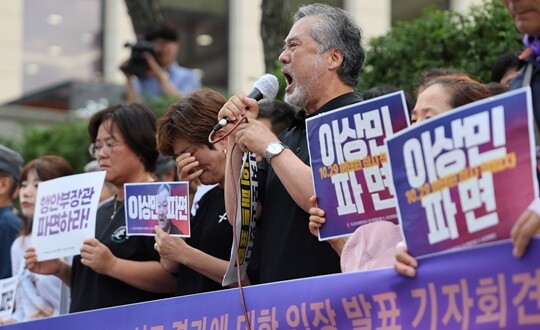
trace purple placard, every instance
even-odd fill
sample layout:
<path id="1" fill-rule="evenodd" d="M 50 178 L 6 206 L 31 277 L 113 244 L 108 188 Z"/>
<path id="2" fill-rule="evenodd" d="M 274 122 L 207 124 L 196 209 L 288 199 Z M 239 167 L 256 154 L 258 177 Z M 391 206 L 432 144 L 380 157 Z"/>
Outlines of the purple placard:
<path id="1" fill-rule="evenodd" d="M 318 199 L 318 206 L 326 212 L 326 224 L 319 229 L 319 239 L 323 240 L 335 237 L 350 235 L 359 226 L 378 220 L 387 220 L 397 223 L 395 203 L 390 187 L 389 171 L 384 144 L 384 138 L 408 126 L 408 114 L 403 91 L 394 93 L 344 107 L 333 111 L 306 119 L 308 145 L 315 192 Z"/>
<path id="2" fill-rule="evenodd" d="M 252 329 L 533 329 L 538 329 L 540 325 L 540 307 L 538 295 L 540 284 L 540 241 L 536 237 L 522 260 L 512 257 L 512 245 L 508 240 L 439 254 L 423 258 L 418 274 L 414 279 L 402 277 L 389 268 L 379 270 L 330 275 L 247 287 L 243 289 L 250 322 Z M 237 288 L 215 292 L 168 299 L 80 313 L 5 326 L 6 330 L 69 329 L 85 330 L 96 329 L 162 330 L 199 329 L 247 329 Z"/>
<path id="3" fill-rule="evenodd" d="M 157 225 L 167 232 L 172 236 L 185 237 L 190 237 L 190 223 L 189 182 L 154 182 L 152 183 L 129 183 L 124 185 L 125 195 L 125 212 L 127 231 L 127 235 L 151 236 L 155 235 L 154 228 Z"/>
<path id="4" fill-rule="evenodd" d="M 398 206 L 400 226 L 410 253 L 419 256 L 460 246 L 464 246 L 508 238 L 513 224 L 537 194 L 536 176 L 532 160 L 534 150 L 530 88 L 524 88 L 470 104 L 443 114 L 395 135 L 386 141 Z"/>

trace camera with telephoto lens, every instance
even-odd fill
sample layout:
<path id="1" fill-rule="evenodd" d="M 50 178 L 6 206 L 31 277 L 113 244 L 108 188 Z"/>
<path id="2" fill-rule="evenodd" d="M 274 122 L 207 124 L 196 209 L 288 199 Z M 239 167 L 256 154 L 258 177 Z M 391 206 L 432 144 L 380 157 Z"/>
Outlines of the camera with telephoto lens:
<path id="1" fill-rule="evenodd" d="M 155 51 L 156 47 L 154 43 L 150 41 L 144 40 L 140 40 L 134 44 L 130 43 L 127 43 L 123 46 L 131 48 L 131 55 L 127 62 L 123 64 L 120 68 L 123 71 L 129 74 L 132 74 L 139 77 L 144 76 L 150 69 L 146 60 L 143 54 L 146 52 L 150 53 L 152 56 L 156 57 Z"/>

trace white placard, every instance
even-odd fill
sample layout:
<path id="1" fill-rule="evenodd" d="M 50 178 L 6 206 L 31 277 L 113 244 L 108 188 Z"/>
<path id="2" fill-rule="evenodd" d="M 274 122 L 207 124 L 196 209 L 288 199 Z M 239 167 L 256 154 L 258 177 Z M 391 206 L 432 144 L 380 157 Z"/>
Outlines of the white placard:
<path id="1" fill-rule="evenodd" d="M 39 261 L 76 255 L 80 253 L 80 249 L 84 240 L 95 236 L 96 216 L 100 196 L 106 173 L 105 171 L 93 172 L 68 176 L 42 182 L 38 186 L 32 232 L 32 241 Z"/>
<path id="2" fill-rule="evenodd" d="M 13 311 L 17 286 L 18 282 L 18 276 L 14 276 L 9 278 L 3 279 L 0 280 L 0 320 L 4 319 L 9 319 L 11 316 Z"/>

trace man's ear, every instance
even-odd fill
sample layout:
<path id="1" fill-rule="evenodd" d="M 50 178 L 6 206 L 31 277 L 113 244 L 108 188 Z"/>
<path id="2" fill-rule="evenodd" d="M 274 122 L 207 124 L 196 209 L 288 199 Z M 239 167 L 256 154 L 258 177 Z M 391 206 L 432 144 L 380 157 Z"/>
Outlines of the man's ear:
<path id="1" fill-rule="evenodd" d="M 328 50 L 329 54 L 328 59 L 328 66 L 329 70 L 336 70 L 340 68 L 343 62 L 343 55 L 341 51 L 336 48 L 331 48 L 333 49 Z"/>

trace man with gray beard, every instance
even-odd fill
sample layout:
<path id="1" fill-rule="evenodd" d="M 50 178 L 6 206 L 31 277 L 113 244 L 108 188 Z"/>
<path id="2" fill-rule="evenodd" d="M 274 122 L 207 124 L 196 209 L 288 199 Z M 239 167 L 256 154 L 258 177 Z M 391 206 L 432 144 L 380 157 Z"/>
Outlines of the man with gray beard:
<path id="1" fill-rule="evenodd" d="M 258 174 L 260 207 L 258 211 L 257 232 L 254 249 L 257 259 L 250 261 L 258 266 L 259 282 L 264 283 L 340 272 L 339 258 L 328 242 L 319 242 L 308 230 L 310 199 L 314 194 L 306 135 L 305 118 L 361 101 L 362 97 L 355 90 L 365 55 L 361 43 L 361 31 L 348 13 L 341 9 L 322 4 L 301 6 L 294 16 L 294 24 L 284 42 L 283 50 L 279 57 L 287 83 L 285 101 L 304 110 L 298 113 L 290 127 L 277 137 L 257 119 L 258 107 L 256 100 L 247 97 L 244 92 L 240 92 L 230 98 L 220 111 L 218 120 L 227 117 L 229 122 L 233 124 L 246 115 L 248 122 L 241 123 L 229 137 L 229 152 L 227 162 L 225 189 L 226 208 L 228 214 L 234 214 L 235 192 L 231 169 L 236 173 L 240 167 L 242 152 L 248 150 L 266 158 L 259 163 Z M 231 130 L 233 125 L 227 124 L 223 129 Z M 230 221 L 234 224 L 234 218 L 230 217 Z"/>

